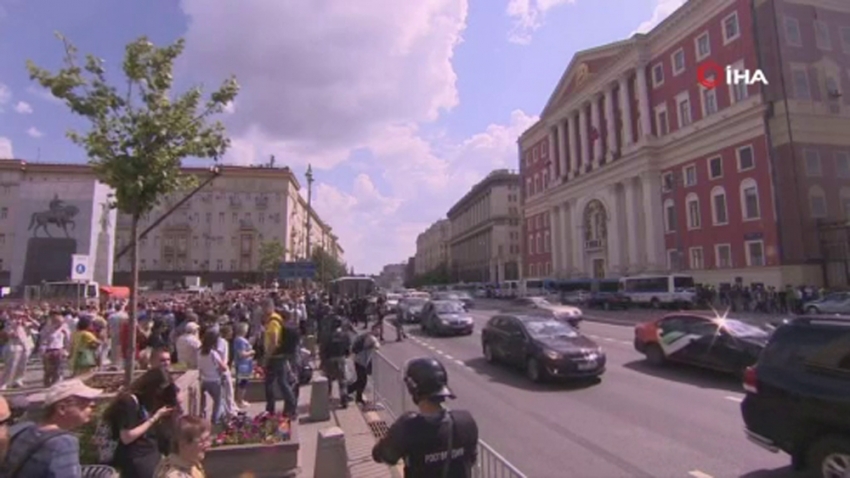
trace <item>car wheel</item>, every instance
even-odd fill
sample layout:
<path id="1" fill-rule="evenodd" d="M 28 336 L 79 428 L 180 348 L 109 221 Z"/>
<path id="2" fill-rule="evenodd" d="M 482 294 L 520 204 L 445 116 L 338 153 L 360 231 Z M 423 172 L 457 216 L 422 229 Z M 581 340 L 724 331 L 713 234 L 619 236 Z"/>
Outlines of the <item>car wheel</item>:
<path id="1" fill-rule="evenodd" d="M 532 357 L 529 357 L 526 363 L 526 375 L 529 380 L 535 383 L 539 383 L 542 379 L 542 375 L 540 365 L 536 359 Z"/>
<path id="2" fill-rule="evenodd" d="M 837 436 L 828 436 L 818 441 L 810 448 L 807 461 L 810 467 L 815 471 L 819 471 L 821 476 L 825 478 L 842 478 L 847 476 L 850 471 L 850 439 Z"/>
<path id="3" fill-rule="evenodd" d="M 656 344 L 651 344 L 646 347 L 645 352 L 646 359 L 651 365 L 658 366 L 662 365 L 665 361 L 664 353 L 660 346 Z"/>
<path id="4" fill-rule="evenodd" d="M 483 346 L 483 354 L 485 358 L 485 360 L 489 363 L 495 363 L 496 359 L 494 354 L 490 345 L 485 343 Z"/>
<path id="5" fill-rule="evenodd" d="M 819 314 L 820 312 L 817 307 L 811 306 L 806 309 L 806 313 L 809 314 L 816 315 L 814 314 Z"/>

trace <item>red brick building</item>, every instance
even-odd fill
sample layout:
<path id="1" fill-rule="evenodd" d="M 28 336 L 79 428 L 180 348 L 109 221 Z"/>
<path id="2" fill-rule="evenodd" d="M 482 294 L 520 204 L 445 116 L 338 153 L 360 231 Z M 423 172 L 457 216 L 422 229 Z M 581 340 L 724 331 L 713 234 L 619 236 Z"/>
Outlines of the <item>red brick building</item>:
<path id="1" fill-rule="evenodd" d="M 613 277 L 650 272 L 683 271 L 703 282 L 716 284 L 740 278 L 746 283 L 848 285 L 847 222 L 850 211 L 850 96 L 841 93 L 850 90 L 850 2 L 835 0 L 690 0 L 649 33 L 575 54 L 536 124 L 519 139 L 524 190 L 524 273 L 539 278 L 551 261 L 551 277 Z M 724 76 L 709 90 L 699 84 L 696 70 L 708 62 L 737 70 L 762 71 L 769 83 L 728 85 Z M 537 216 L 549 217 L 551 246 L 537 249 Z M 536 177 L 551 177 L 538 188 Z"/>

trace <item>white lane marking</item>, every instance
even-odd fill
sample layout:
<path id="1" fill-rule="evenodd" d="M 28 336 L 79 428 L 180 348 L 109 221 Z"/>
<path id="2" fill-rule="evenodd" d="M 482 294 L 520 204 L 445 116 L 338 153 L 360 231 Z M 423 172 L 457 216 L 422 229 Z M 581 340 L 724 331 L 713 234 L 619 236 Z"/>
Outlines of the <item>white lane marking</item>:
<path id="1" fill-rule="evenodd" d="M 604 337 L 603 340 L 611 342 L 613 342 L 617 340 L 612 338 L 606 337 Z"/>
<path id="2" fill-rule="evenodd" d="M 594 339 L 597 339 L 602 338 L 600 336 L 596 335 L 588 334 L 587 336 Z"/>
<path id="3" fill-rule="evenodd" d="M 713 478 L 713 476 L 699 470 L 693 470 L 688 473 L 691 477 L 698 478 Z"/>
<path id="4" fill-rule="evenodd" d="M 464 367 L 466 365 L 460 360 L 454 359 L 454 363 L 460 366 Z"/>
<path id="5" fill-rule="evenodd" d="M 452 356 L 448 354 L 444 354 L 445 358 L 449 360 L 454 360 L 454 356 L 453 358 Z"/>
<path id="6" fill-rule="evenodd" d="M 727 400 L 740 403 L 741 402 L 743 401 L 743 397 L 731 396 L 725 396 L 724 398 Z"/>

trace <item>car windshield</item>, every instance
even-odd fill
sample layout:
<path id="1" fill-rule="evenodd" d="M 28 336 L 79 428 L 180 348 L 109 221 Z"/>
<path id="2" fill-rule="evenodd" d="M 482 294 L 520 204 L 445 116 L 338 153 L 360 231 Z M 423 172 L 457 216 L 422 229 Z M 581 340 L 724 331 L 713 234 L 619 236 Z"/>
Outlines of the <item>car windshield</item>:
<path id="1" fill-rule="evenodd" d="M 552 319 L 546 320 L 530 320 L 525 322 L 526 328 L 531 336 L 538 339 L 547 338 L 573 338 L 579 335 L 574 329 L 562 322 Z"/>
<path id="2" fill-rule="evenodd" d="M 767 338 L 770 333 L 762 329 L 735 319 L 725 319 L 723 323 L 725 329 L 729 331 L 733 335 L 738 337 Z"/>
<path id="3" fill-rule="evenodd" d="M 455 314 L 464 312 L 462 305 L 458 303 L 448 302 L 444 302 L 435 304 L 435 309 L 438 314 Z"/>

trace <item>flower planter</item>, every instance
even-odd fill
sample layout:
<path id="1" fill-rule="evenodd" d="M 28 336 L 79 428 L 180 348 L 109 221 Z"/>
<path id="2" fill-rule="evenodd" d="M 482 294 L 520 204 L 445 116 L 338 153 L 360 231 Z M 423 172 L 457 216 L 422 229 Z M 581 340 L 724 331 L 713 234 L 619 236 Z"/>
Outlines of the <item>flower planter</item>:
<path id="1" fill-rule="evenodd" d="M 300 446 L 298 439 L 298 423 L 290 425 L 288 440 L 272 443 L 225 445 L 216 446 L 207 450 L 204 465 L 207 478 L 231 478 L 245 475 L 249 473 L 252 478 L 283 478 L 294 477 L 298 471 L 298 458 Z"/>
<path id="2" fill-rule="evenodd" d="M 245 392 L 245 401 L 250 402 L 265 402 L 265 387 L 263 378 L 253 378 L 248 380 Z M 277 389 L 275 386 L 276 394 L 280 394 Z"/>

